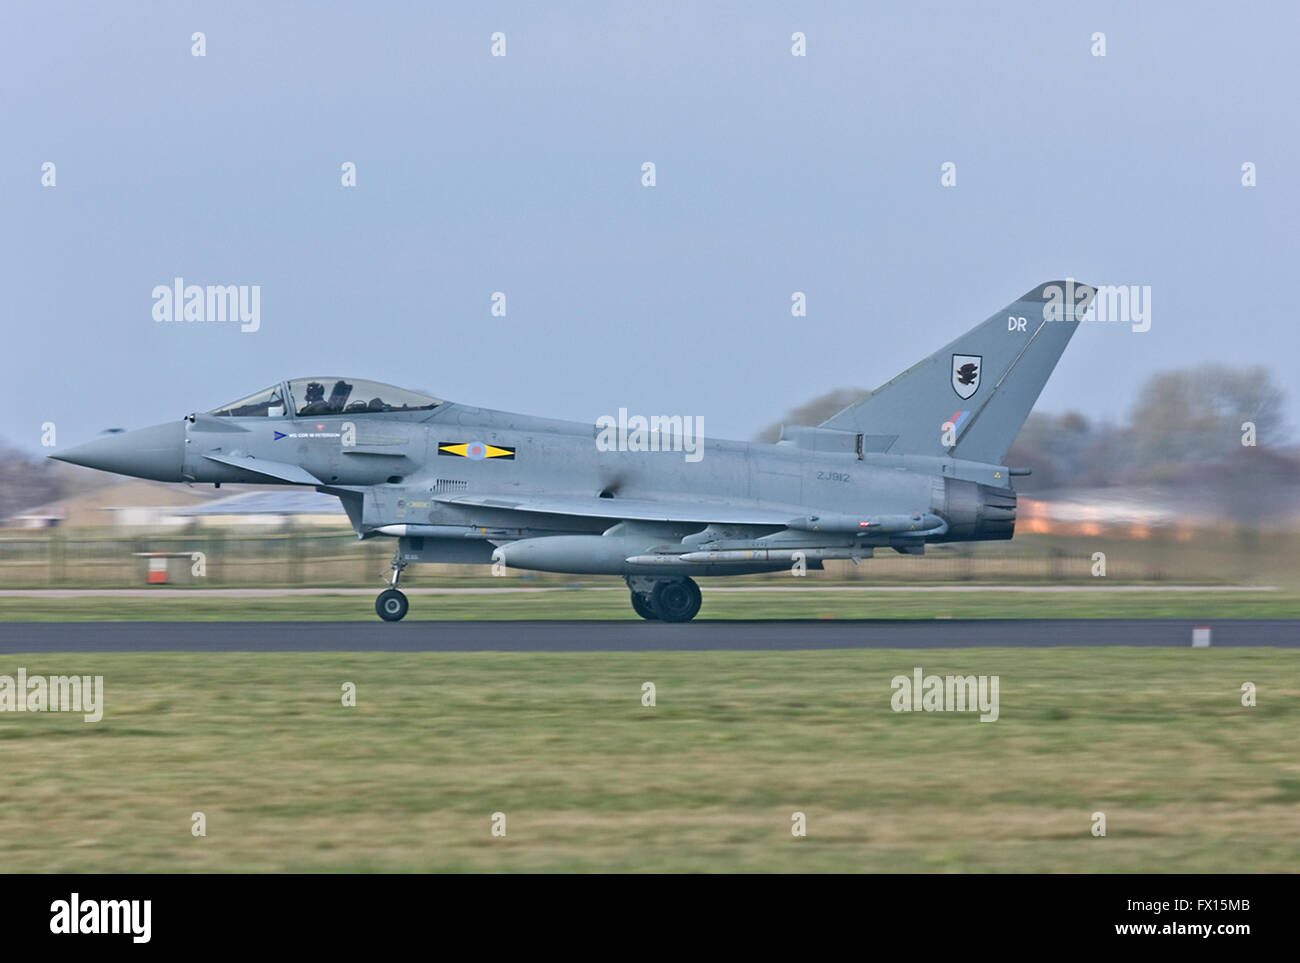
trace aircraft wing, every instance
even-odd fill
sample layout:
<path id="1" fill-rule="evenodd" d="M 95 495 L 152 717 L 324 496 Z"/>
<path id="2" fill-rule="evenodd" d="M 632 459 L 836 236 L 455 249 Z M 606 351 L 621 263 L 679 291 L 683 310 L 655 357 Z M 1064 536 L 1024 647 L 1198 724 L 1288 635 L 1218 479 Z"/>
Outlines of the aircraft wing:
<path id="1" fill-rule="evenodd" d="M 765 525 L 785 526 L 793 517 L 804 514 L 806 510 L 797 506 L 783 506 L 744 500 L 683 500 L 627 498 L 606 498 L 578 495 L 489 495 L 434 495 L 435 500 L 443 503 L 547 514 L 641 521 Z"/>

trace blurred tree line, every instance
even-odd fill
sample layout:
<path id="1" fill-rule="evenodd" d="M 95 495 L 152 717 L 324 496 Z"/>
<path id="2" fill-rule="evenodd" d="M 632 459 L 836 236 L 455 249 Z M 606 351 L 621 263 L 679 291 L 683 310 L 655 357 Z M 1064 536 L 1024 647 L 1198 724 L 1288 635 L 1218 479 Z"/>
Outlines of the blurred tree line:
<path id="1" fill-rule="evenodd" d="M 1091 420 L 1076 411 L 1059 414 L 1032 412 L 1006 459 L 1011 466 L 1032 468 L 1032 475 L 1017 480 L 1016 489 L 1029 492 L 1062 487 L 1088 487 L 1127 484 L 1214 484 L 1221 487 L 1300 483 L 1300 455 L 1291 449 L 1283 411 L 1284 395 L 1264 367 L 1237 367 L 1207 363 L 1198 367 L 1155 373 L 1146 381 L 1124 424 Z M 33 456 L 0 442 L 0 519 L 86 491 L 116 483 L 121 478 Z M 860 389 L 835 389 L 791 410 L 783 421 L 768 426 L 756 436 L 758 441 L 775 442 L 780 438 L 781 424 L 816 425 L 871 393 Z M 1254 423 L 1257 448 L 1242 447 L 1244 422 Z"/>
<path id="2" fill-rule="evenodd" d="M 1237 367 L 1207 363 L 1197 367 L 1155 373 L 1147 379 L 1124 423 L 1093 421 L 1077 411 L 1055 414 L 1032 412 L 1007 457 L 1007 465 L 1032 468 L 1032 476 L 1016 480 L 1018 491 L 1125 484 L 1186 484 L 1199 482 L 1206 465 L 1215 465 L 1218 479 L 1241 478 L 1289 483 L 1300 483 L 1300 459 L 1285 447 L 1290 443 L 1284 418 L 1284 395 L 1263 366 Z M 779 438 L 782 424 L 816 425 L 871 393 L 860 389 L 836 389 L 790 411 L 784 420 L 769 426 L 757 435 L 759 441 L 774 442 Z M 1243 423 L 1254 423 L 1256 449 L 1243 447 Z M 1260 457 L 1246 460 L 1251 451 Z"/>
<path id="3" fill-rule="evenodd" d="M 95 490 L 122 480 L 119 476 L 108 474 L 53 461 L 41 456 L 29 455 L 0 441 L 0 521 L 25 510 L 43 505 L 87 491 Z"/>

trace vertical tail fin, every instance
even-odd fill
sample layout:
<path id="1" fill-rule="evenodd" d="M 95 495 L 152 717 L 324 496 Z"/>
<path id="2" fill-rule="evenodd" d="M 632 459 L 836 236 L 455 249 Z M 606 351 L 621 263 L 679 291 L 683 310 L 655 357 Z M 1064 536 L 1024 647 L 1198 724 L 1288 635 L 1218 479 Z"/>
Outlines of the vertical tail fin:
<path id="1" fill-rule="evenodd" d="M 1038 286 L 929 357 L 900 374 L 865 399 L 824 422 L 824 427 L 860 432 L 867 438 L 866 450 L 908 454 L 945 455 L 1000 465 L 1093 298 L 1094 288 L 1069 281 L 1050 281 Z"/>

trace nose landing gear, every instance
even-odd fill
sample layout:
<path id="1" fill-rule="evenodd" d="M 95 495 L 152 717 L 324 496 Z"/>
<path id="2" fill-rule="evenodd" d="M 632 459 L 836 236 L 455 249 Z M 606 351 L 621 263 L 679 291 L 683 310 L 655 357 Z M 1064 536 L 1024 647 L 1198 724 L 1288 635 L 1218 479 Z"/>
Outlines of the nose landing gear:
<path id="1" fill-rule="evenodd" d="M 375 605 L 376 612 L 382 620 L 392 622 L 399 621 L 406 615 L 409 608 L 409 603 L 406 596 L 398 588 L 401 573 L 407 563 L 401 560 L 400 551 L 392 559 L 392 573 L 389 579 L 390 587 L 378 595 Z"/>

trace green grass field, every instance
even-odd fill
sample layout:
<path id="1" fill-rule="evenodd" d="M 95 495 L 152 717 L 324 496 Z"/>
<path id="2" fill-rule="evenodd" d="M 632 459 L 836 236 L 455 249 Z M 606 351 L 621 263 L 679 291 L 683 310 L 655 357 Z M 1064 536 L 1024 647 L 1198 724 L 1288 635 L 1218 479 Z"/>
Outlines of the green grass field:
<path id="1" fill-rule="evenodd" d="M 1200 591 L 1193 593 L 1166 592 L 1024 593 L 996 591 L 940 593 L 840 592 L 710 592 L 706 585 L 700 619 L 913 618 L 1300 618 L 1300 594 L 1291 591 L 1261 592 Z M 373 598 L 367 595 L 329 595 L 239 598 L 194 596 L 169 598 L 109 597 L 0 597 L 0 621 L 155 620 L 171 621 L 232 620 L 374 620 Z M 479 595 L 412 595 L 409 619 L 635 619 L 626 591 L 577 590 Z"/>
<path id="2" fill-rule="evenodd" d="M 1300 865 L 1299 653 L 1287 650 L 1102 648 L 754 653 L 5 655 L 0 673 L 103 674 L 106 710 L 98 725 L 64 714 L 0 714 L 0 864 L 6 872 L 279 871 L 949 871 L 1222 872 L 1293 871 Z M 926 672 L 1000 675 L 1000 720 L 988 724 L 966 713 L 893 713 L 889 679 L 920 665 Z M 808 837 L 791 837 L 794 811 L 807 813 Z M 1258 707 L 1242 707 L 1240 686 L 1258 685 Z M 507 837 L 491 836 L 491 813 L 506 813 Z M 207 838 L 189 832 L 194 811 L 207 814 Z M 341 706 L 342 683 L 357 684 L 357 707 Z M 1089 833 L 1095 811 L 1106 813 L 1108 836 Z M 644 681 L 657 685 L 657 706 L 640 704 Z"/>

